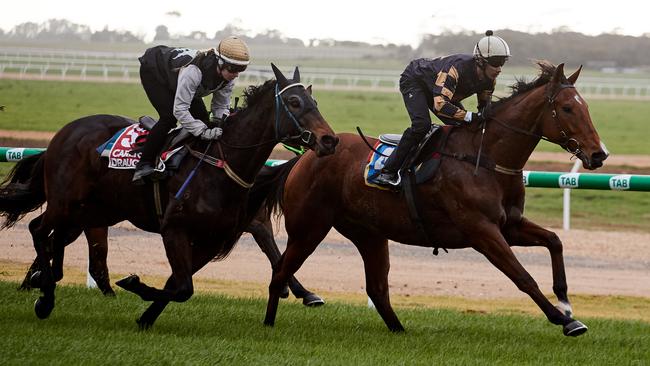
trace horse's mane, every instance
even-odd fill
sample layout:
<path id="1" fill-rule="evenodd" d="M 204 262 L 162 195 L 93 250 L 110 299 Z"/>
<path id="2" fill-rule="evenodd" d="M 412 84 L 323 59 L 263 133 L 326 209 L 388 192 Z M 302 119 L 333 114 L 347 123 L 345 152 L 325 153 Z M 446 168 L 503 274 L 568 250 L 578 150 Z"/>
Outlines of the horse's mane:
<path id="1" fill-rule="evenodd" d="M 264 94 L 265 94 L 271 89 L 275 87 L 276 79 L 269 79 L 264 84 L 255 86 L 256 85 L 252 85 L 246 88 L 243 92 L 244 100 L 243 104 L 244 108 L 251 106 L 257 105 Z"/>
<path id="2" fill-rule="evenodd" d="M 544 85 L 550 81 L 554 74 L 557 67 L 550 62 L 545 60 L 539 60 L 535 62 L 540 70 L 540 73 L 537 78 L 531 81 L 526 81 L 525 77 L 517 77 L 515 83 L 509 87 L 512 91 L 511 95 L 500 99 L 492 104 L 494 108 L 498 107 L 520 95 L 538 87 Z"/>

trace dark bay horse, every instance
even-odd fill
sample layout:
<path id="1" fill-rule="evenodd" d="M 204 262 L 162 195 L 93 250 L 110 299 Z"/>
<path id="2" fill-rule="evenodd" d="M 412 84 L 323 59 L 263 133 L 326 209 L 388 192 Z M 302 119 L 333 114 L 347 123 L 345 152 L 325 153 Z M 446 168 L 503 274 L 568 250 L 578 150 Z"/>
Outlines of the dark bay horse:
<path id="1" fill-rule="evenodd" d="M 494 103 L 483 139 L 480 126 L 466 126 L 453 129 L 449 136 L 438 173 L 431 179 L 416 188 L 425 234 L 418 230 L 411 219 L 404 196 L 393 192 L 365 186 L 362 174 L 369 150 L 360 137 L 350 134 L 342 134 L 335 154 L 318 160 L 311 151 L 299 159 L 277 192 L 289 237 L 286 250 L 270 282 L 265 324 L 274 325 L 282 284 L 295 273 L 333 227 L 353 242 L 361 254 L 364 263 L 367 293 L 390 331 L 402 331 L 403 327 L 390 305 L 388 283 L 389 261 L 388 239 L 410 245 L 452 249 L 472 247 L 483 255 L 536 303 L 553 324 L 562 325 L 564 334 L 574 336 L 584 333 L 588 327 L 573 318 L 568 296 L 561 242 L 556 234 L 537 225 L 524 217 L 524 188 L 521 171 L 538 142 L 543 138 L 560 145 L 581 159 L 586 169 L 599 168 L 607 156 L 591 120 L 586 103 L 574 88 L 580 69 L 568 78 L 564 76 L 562 64 L 557 67 L 540 61 L 541 76 L 529 83 L 520 80 L 514 87 L 512 95 Z M 560 302 L 559 307 L 553 306 L 540 290 L 534 280 L 515 257 L 510 246 L 544 246 L 549 250 L 552 262 L 553 290 Z M 449 156 L 477 156 L 482 140 L 484 157 L 495 163 L 494 169 L 480 167 L 475 175 L 475 165 Z"/>
<path id="2" fill-rule="evenodd" d="M 107 263 L 108 249 L 108 227 L 96 227 L 94 228 L 85 228 L 84 233 L 87 241 L 89 257 L 88 262 L 88 272 L 95 282 L 99 290 L 106 296 L 116 296 L 110 282 L 110 276 Z M 279 261 L 281 254 L 274 237 L 270 211 L 263 204 L 253 219 L 244 231 L 250 233 L 259 247 L 266 256 L 272 266 Z M 304 287 L 293 275 L 282 293 L 281 297 L 287 298 L 290 290 L 296 298 L 301 299 L 305 306 L 318 306 L 325 303 L 322 298 Z M 33 162 L 24 162 L 19 171 L 14 171 L 8 178 L 17 182 L 22 182 L 27 180 L 33 166 Z M 59 254 L 54 256 L 52 263 L 52 270 L 57 283 L 63 276 L 63 250 Z M 21 290 L 31 290 L 31 277 L 39 268 L 36 259 L 27 272 L 24 279 L 19 288 Z M 270 174 L 280 174 L 274 170 L 291 168 L 290 167 L 264 166 L 260 172 L 261 177 Z M 30 158 L 35 164 L 40 158 Z M 258 187 L 254 185 L 252 189 Z"/>
<path id="3" fill-rule="evenodd" d="M 99 290 L 106 296 L 116 296 L 110 282 L 110 276 L 107 263 L 108 249 L 108 227 L 100 228 L 85 228 L 84 232 L 88 245 L 89 258 L 88 263 L 88 272 L 95 282 Z M 279 261 L 281 254 L 273 235 L 273 228 L 270 215 L 272 213 L 263 206 L 258 212 L 244 231 L 250 233 L 259 247 L 266 256 L 272 266 Z M 281 298 L 287 298 L 290 290 L 296 298 L 301 299 L 305 306 L 319 306 L 325 303 L 321 297 L 304 287 L 293 275 L 282 293 Z M 63 251 L 52 262 L 52 270 L 55 275 L 55 281 L 58 282 L 63 276 Z M 19 288 L 23 290 L 31 290 L 31 277 L 39 268 L 36 259 L 27 272 L 24 279 Z M 278 167 L 265 167 L 261 170 L 272 170 Z"/>
<path id="4" fill-rule="evenodd" d="M 164 212 L 161 221 L 156 217 L 151 183 L 140 187 L 130 184 L 132 172 L 108 169 L 105 161 L 101 160 L 96 148 L 122 128 L 134 122 L 123 117 L 106 115 L 84 117 L 65 126 L 53 137 L 45 153 L 35 162 L 28 182 L 4 186 L 0 192 L 0 211 L 7 219 L 4 226 L 10 226 L 24 214 L 47 202 L 46 210 L 29 224 L 37 255 L 39 270 L 32 277 L 32 285 L 41 289 L 42 295 L 35 304 L 36 315 L 40 318 L 48 317 L 54 306 L 55 279 L 49 259 L 61 255 L 65 245 L 73 241 L 87 228 L 106 228 L 126 219 L 142 230 L 161 233 L 172 272 L 163 289 L 156 289 L 141 282 L 138 276 L 133 275 L 117 282 L 119 286 L 137 294 L 144 300 L 153 302 L 137 322 L 143 329 L 151 326 L 170 301 L 184 302 L 193 295 L 192 275 L 211 260 L 226 257 L 261 205 L 262 199 L 249 197 L 252 183 L 278 141 L 287 141 L 304 145 L 321 157 L 334 152 L 338 139 L 319 111 L 311 95 L 311 89 L 301 85 L 298 67 L 289 80 L 272 64 L 276 80 L 270 80 L 258 87 L 250 87 L 245 91 L 246 107 L 238 113 L 236 122 L 225 126 L 223 136 L 218 142 L 196 141 L 193 146 L 199 157 L 184 159 L 177 174 L 162 184 L 160 195 Z M 207 163 L 218 159 L 224 161 L 224 169 L 218 169 Z"/>

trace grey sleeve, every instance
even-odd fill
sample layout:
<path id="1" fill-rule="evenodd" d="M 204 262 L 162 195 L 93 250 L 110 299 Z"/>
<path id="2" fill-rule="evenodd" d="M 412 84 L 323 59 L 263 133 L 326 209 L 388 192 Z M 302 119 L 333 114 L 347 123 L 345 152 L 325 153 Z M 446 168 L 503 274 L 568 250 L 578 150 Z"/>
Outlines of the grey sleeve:
<path id="1" fill-rule="evenodd" d="M 223 88 L 215 91 L 212 96 L 211 107 L 212 116 L 216 118 L 221 118 L 224 114 L 229 115 L 230 99 L 234 86 L 234 80 L 232 80 Z"/>
<path id="2" fill-rule="evenodd" d="M 177 87 L 174 102 L 173 113 L 183 128 L 187 129 L 193 136 L 199 136 L 207 127 L 202 121 L 194 118 L 190 112 L 190 107 L 195 94 L 201 82 L 202 74 L 199 68 L 194 65 L 190 65 L 181 69 L 179 73 Z"/>

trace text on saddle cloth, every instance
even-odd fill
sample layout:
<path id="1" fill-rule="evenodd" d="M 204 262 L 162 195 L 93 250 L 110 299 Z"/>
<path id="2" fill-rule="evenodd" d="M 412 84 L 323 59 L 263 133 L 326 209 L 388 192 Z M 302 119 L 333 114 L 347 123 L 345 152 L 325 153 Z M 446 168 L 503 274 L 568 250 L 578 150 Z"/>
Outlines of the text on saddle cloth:
<path id="1" fill-rule="evenodd" d="M 120 130 L 107 141 L 96 149 L 101 156 L 108 158 L 108 167 L 112 169 L 135 169 L 135 168 L 141 157 L 140 149 L 143 143 L 150 131 L 137 124 L 133 124 Z M 173 156 L 181 150 L 183 145 L 172 150 L 166 151 L 162 153 L 155 170 L 161 172 L 165 171 L 165 163 Z"/>

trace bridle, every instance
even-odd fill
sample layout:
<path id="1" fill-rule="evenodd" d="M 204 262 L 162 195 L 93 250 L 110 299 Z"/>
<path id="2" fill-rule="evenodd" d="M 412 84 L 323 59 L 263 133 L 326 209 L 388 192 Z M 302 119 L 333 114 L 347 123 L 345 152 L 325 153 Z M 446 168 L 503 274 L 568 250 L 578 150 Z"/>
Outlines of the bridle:
<path id="1" fill-rule="evenodd" d="M 282 97 L 282 93 L 291 88 L 300 86 L 305 90 L 305 86 L 301 83 L 292 83 L 279 90 L 279 84 L 276 83 L 275 90 L 276 119 L 275 126 L 276 140 L 284 143 L 297 141 L 307 147 L 313 146 L 315 142 L 315 137 L 312 131 L 306 129 L 299 123 L 299 119 L 314 108 L 307 108 L 301 97 L 296 96 L 300 102 L 300 109 L 296 117 L 288 108 Z M 280 106 L 282 106 L 286 114 L 299 132 L 297 135 L 293 135 L 281 136 L 280 114 Z"/>
<path id="2" fill-rule="evenodd" d="M 306 87 L 301 83 L 292 83 L 279 90 L 279 85 L 276 81 L 275 90 L 275 107 L 276 111 L 275 122 L 275 138 L 255 144 L 249 145 L 233 145 L 228 143 L 223 139 L 219 140 L 219 143 L 229 148 L 236 149 L 250 149 L 272 144 L 277 144 L 278 142 L 287 143 L 297 142 L 306 147 L 312 147 L 315 143 L 316 137 L 310 130 L 306 129 L 300 124 L 299 119 L 314 108 L 305 108 L 305 105 L 301 98 L 297 96 L 300 100 L 301 108 L 297 116 L 290 111 L 282 98 L 282 93 L 291 88 L 299 86 Z M 285 113 L 299 131 L 299 135 L 290 135 L 282 136 L 280 131 L 281 129 L 281 111 L 280 106 L 282 106 Z"/>
<path id="3" fill-rule="evenodd" d="M 576 139 L 572 137 L 569 137 L 560 124 L 556 109 L 556 99 L 560 92 L 561 92 L 565 89 L 571 89 L 576 87 L 571 84 L 561 84 L 557 91 L 553 94 L 547 97 L 547 105 L 551 111 L 551 115 L 555 123 L 562 141 L 558 142 L 553 141 L 543 135 L 532 132 L 536 129 L 545 111 L 544 109 L 539 115 L 530 131 L 518 128 L 505 123 L 494 117 L 488 117 L 488 120 L 492 120 L 503 127 L 512 131 L 522 134 L 530 136 L 553 143 L 557 144 L 568 152 L 575 156 L 582 152 L 580 142 Z M 570 144 L 575 146 L 575 148 L 571 148 Z"/>
<path id="4" fill-rule="evenodd" d="M 205 161 L 209 164 L 223 169 L 229 177 L 239 185 L 245 189 L 249 189 L 253 186 L 253 182 L 247 182 L 236 174 L 234 170 L 227 164 L 221 145 L 231 148 L 238 149 L 246 149 L 255 148 L 273 143 L 297 141 L 307 147 L 311 147 L 315 142 L 315 135 L 309 130 L 304 128 L 298 121 L 305 115 L 315 108 L 306 107 L 301 97 L 296 96 L 300 102 L 300 109 L 297 116 L 290 111 L 282 98 L 282 93 L 291 88 L 301 86 L 305 89 L 304 85 L 300 83 L 292 83 L 279 90 L 279 85 L 276 81 L 275 90 L 275 106 L 276 110 L 275 127 L 275 138 L 258 144 L 242 146 L 231 145 L 222 140 L 217 141 L 217 145 L 221 159 L 215 158 L 207 154 L 210 148 L 212 141 L 210 141 L 204 153 L 202 154 L 189 149 L 191 154 L 200 160 L 175 196 L 180 197 L 186 187 L 192 179 L 201 162 Z M 280 132 L 281 125 L 280 122 L 281 117 L 280 106 L 282 106 L 286 114 L 298 130 L 300 134 L 282 136 Z"/>

